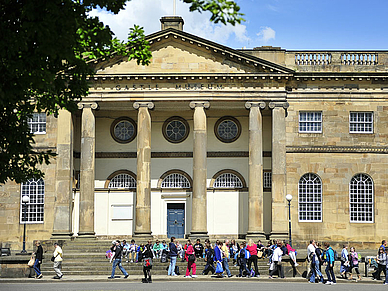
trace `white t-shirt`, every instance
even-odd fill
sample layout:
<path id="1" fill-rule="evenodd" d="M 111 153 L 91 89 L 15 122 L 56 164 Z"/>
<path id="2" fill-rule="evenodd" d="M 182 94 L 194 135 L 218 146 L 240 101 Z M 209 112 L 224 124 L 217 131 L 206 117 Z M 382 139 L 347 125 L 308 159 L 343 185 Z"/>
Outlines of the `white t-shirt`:
<path id="1" fill-rule="evenodd" d="M 312 252 L 314 255 L 315 253 L 315 246 L 312 244 L 310 244 L 307 249 L 307 253 L 308 261 L 311 261 L 310 257 Z"/>
<path id="2" fill-rule="evenodd" d="M 277 247 L 274 251 L 272 258 L 273 261 L 276 261 L 281 262 L 283 253 L 282 249 L 279 247 Z"/>

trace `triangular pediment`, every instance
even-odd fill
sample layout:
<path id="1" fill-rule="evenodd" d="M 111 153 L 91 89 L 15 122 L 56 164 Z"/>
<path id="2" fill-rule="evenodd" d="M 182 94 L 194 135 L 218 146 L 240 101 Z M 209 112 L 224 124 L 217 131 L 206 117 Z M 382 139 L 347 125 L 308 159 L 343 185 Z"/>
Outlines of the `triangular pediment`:
<path id="1" fill-rule="evenodd" d="M 196 74 L 194 75 L 219 74 L 223 75 L 230 74 L 255 74 L 288 75 L 293 74 L 292 70 L 281 66 L 246 54 L 181 31 L 173 29 L 167 29 L 148 36 L 147 39 L 150 43 L 152 55 L 151 63 L 147 66 L 138 65 L 135 60 L 129 61 L 124 57 L 114 57 L 108 60 L 98 62 L 96 67 L 97 71 L 97 75 L 141 75 L 148 74 L 152 75 L 169 74 Z"/>

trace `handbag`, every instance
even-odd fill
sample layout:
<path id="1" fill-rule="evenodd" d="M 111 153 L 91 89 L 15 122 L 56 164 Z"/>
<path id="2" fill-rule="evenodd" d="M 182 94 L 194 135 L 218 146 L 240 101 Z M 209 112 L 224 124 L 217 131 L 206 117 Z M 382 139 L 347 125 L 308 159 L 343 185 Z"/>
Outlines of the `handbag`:
<path id="1" fill-rule="evenodd" d="M 53 255 L 51 258 L 52 263 L 53 262 L 55 261 L 55 257 Z"/>
<path id="2" fill-rule="evenodd" d="M 264 257 L 263 256 L 263 252 L 262 251 L 258 251 L 257 253 L 257 257 L 260 258 Z"/>
<path id="3" fill-rule="evenodd" d="M 194 254 L 190 254 L 188 257 L 188 261 L 190 262 L 194 262 L 195 261 L 195 257 Z"/>
<path id="4" fill-rule="evenodd" d="M 217 262 L 216 270 L 216 274 L 223 273 L 223 268 L 221 262 Z"/>
<path id="5" fill-rule="evenodd" d="M 144 258 L 144 267 L 147 268 L 152 268 L 152 259 L 150 258 Z"/>
<path id="6" fill-rule="evenodd" d="M 27 264 L 29 267 L 33 267 L 35 263 L 35 260 L 33 256 L 32 256 L 28 262 Z"/>

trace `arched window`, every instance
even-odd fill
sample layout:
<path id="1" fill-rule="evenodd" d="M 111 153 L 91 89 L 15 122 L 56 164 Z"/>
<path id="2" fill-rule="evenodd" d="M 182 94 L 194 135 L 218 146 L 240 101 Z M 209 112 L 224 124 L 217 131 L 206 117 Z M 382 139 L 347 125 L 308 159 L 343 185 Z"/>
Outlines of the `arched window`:
<path id="1" fill-rule="evenodd" d="M 162 180 L 160 186 L 162 188 L 167 189 L 165 188 L 172 189 L 187 189 L 191 188 L 191 184 L 189 178 L 188 178 L 186 173 L 180 172 L 172 172 L 170 171 L 168 172 L 162 176 Z"/>
<path id="2" fill-rule="evenodd" d="M 40 223 L 44 222 L 44 207 L 45 185 L 43 179 L 35 180 L 36 179 L 31 179 L 26 182 L 21 184 L 21 201 L 24 195 L 29 196 L 30 199 L 26 206 L 26 214 L 24 218 L 23 211 L 23 203 L 21 202 L 20 213 L 20 221 L 24 223 L 24 222 L 31 223 Z"/>
<path id="3" fill-rule="evenodd" d="M 299 201 L 299 221 L 313 221 L 317 222 L 322 221 L 322 183 L 318 175 L 311 173 L 307 173 L 300 178 L 299 183 L 298 195 Z"/>
<path id="4" fill-rule="evenodd" d="M 108 182 L 107 188 L 119 188 L 136 189 L 136 178 L 134 174 L 128 171 L 119 171 L 114 173 L 108 178 L 109 184 Z"/>
<path id="5" fill-rule="evenodd" d="M 350 222 L 361 222 L 374 223 L 374 198 L 373 181 L 371 177 L 365 174 L 357 174 L 351 179 L 349 187 L 350 209 Z"/>
<path id="6" fill-rule="evenodd" d="M 224 170 L 217 173 L 214 178 L 213 188 L 220 189 L 237 189 L 244 188 L 245 186 L 245 182 L 241 175 L 234 171 L 230 170 Z"/>

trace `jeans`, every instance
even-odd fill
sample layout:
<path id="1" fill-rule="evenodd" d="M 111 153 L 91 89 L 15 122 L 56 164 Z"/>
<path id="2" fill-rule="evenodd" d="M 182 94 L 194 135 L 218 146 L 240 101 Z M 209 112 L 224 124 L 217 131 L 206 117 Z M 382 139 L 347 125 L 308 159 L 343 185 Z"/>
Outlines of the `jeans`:
<path id="1" fill-rule="evenodd" d="M 388 277 L 386 274 L 385 279 L 385 283 L 388 284 Z M 386 268 L 386 273 L 387 275 L 387 270 L 388 268 Z"/>
<path id="2" fill-rule="evenodd" d="M 232 276 L 230 271 L 229 269 L 228 258 L 223 258 L 222 261 L 223 268 L 226 272 L 228 276 L 228 277 Z"/>
<path id="3" fill-rule="evenodd" d="M 240 262 L 239 271 L 239 275 L 240 277 L 243 276 L 243 272 L 245 271 L 247 276 L 249 276 L 250 272 L 247 267 L 247 262 L 245 258 L 242 258 Z"/>
<path id="4" fill-rule="evenodd" d="M 168 275 L 171 276 L 169 275 L 173 276 L 176 275 L 175 272 L 175 267 L 177 259 L 177 257 L 175 256 L 171 256 L 170 259 L 170 263 L 168 271 Z"/>
<path id="5" fill-rule="evenodd" d="M 328 281 L 331 282 L 336 283 L 336 281 L 333 269 L 334 267 L 334 261 L 332 265 L 331 268 L 329 263 L 328 263 L 326 268 L 325 271 L 328 278 Z"/>
<path id="6" fill-rule="evenodd" d="M 213 275 L 215 273 L 215 269 L 213 263 L 214 262 L 207 262 L 205 266 L 204 271 L 202 273 L 203 275 L 207 275 L 210 271 Z"/>
<path id="7" fill-rule="evenodd" d="M 128 274 L 124 268 L 123 268 L 121 263 L 121 259 L 115 259 L 113 262 L 112 269 L 111 278 L 114 278 L 115 274 L 115 271 L 117 264 L 119 268 L 122 273 L 126 276 L 128 275 Z"/>
<path id="8" fill-rule="evenodd" d="M 312 269 L 312 274 L 310 278 L 310 282 L 315 283 L 315 276 L 316 276 L 320 277 L 320 281 L 323 282 L 323 276 L 319 269 L 319 261 L 315 261 L 315 263 L 310 266 L 314 269 Z"/>
<path id="9" fill-rule="evenodd" d="M 36 259 L 34 264 L 33 267 L 35 271 L 37 276 L 41 275 L 40 266 L 39 260 L 37 259 Z"/>

